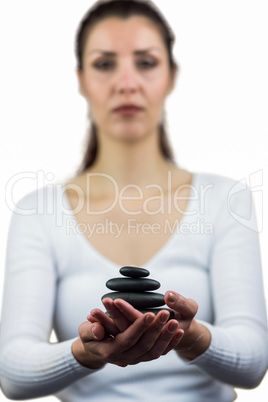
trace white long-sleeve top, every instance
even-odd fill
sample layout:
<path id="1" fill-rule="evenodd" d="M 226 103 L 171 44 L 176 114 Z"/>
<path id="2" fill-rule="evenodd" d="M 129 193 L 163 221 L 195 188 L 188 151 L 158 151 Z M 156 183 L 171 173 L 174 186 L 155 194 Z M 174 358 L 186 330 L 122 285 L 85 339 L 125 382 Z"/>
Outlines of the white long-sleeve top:
<path id="1" fill-rule="evenodd" d="M 259 242 L 251 193 L 247 187 L 230 179 L 211 174 L 195 173 L 192 185 L 192 196 L 189 201 L 186 213 L 180 222 L 172 227 L 167 221 L 166 229 L 172 232 L 168 241 L 146 265 L 152 279 L 158 280 L 161 284 L 159 291 L 163 294 L 170 289 L 197 301 L 199 308 L 196 319 L 207 326 L 212 336 L 210 347 L 200 356 L 192 361 L 181 360 L 174 351 L 153 361 L 123 368 L 108 364 L 100 370 L 90 370 L 80 365 L 72 355 L 71 346 L 78 335 L 79 324 L 84 321 L 93 307 L 103 308 L 100 297 L 108 291 L 105 284 L 108 279 L 119 276 L 120 267 L 99 253 L 85 236 L 71 209 L 63 186 L 56 185 L 42 188 L 30 193 L 18 202 L 11 219 L 8 239 L 1 332 L 0 370 L 2 388 L 7 397 L 20 400 L 54 394 L 63 402 L 118 402 L 122 401 L 187 402 L 233 401 L 235 397 L 234 387 L 254 387 L 260 382 L 266 370 L 268 359 L 267 326 L 259 247 Z M 49 340 L 53 328 L 59 342 L 51 344 Z"/>

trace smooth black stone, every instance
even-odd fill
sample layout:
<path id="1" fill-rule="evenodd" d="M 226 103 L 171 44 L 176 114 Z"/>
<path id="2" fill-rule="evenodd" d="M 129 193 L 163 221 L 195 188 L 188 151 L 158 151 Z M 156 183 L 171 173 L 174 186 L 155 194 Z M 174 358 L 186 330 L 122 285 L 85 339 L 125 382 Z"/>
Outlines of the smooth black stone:
<path id="1" fill-rule="evenodd" d="M 149 309 L 151 308 L 145 309 L 139 308 L 139 311 L 143 313 L 144 314 L 148 312 L 153 312 L 156 316 L 158 313 L 159 312 L 165 310 L 169 312 L 170 314 L 169 319 L 167 320 L 173 319 L 175 315 L 174 311 L 168 308 L 153 308 Z"/>
<path id="2" fill-rule="evenodd" d="M 154 290 L 160 288 L 160 283 L 157 281 L 151 279 L 133 278 L 114 278 L 107 281 L 106 284 L 107 287 L 112 290 L 128 292 L 138 292 Z"/>
<path id="3" fill-rule="evenodd" d="M 125 266 L 126 267 L 122 267 L 119 271 L 123 276 L 134 278 L 146 277 L 150 275 L 150 272 L 146 269 L 137 267 Z"/>
<path id="4" fill-rule="evenodd" d="M 145 308 L 150 307 L 158 307 L 164 305 L 165 303 L 163 294 L 150 292 L 139 293 L 135 292 L 111 292 L 102 296 L 102 299 L 106 298 L 116 299 L 121 298 L 119 299 L 123 299 L 129 303 L 134 307 L 137 308 L 141 307 Z"/>

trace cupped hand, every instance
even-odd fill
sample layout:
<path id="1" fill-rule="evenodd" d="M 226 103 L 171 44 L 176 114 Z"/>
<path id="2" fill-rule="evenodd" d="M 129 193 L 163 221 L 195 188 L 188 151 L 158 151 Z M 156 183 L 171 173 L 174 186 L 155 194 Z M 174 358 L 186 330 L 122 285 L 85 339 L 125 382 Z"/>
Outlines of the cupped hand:
<path id="1" fill-rule="evenodd" d="M 108 333 L 112 335 L 115 335 L 126 330 L 137 318 L 142 316 L 142 313 L 134 308 L 128 303 L 121 299 L 117 299 L 113 300 L 109 298 L 103 299 L 103 303 L 108 313 L 108 317 L 105 313 L 98 309 L 92 310 L 91 314 L 87 317 L 89 321 L 101 323 Z M 193 300 L 189 298 L 186 298 L 174 291 L 167 291 L 165 294 L 164 299 L 167 306 L 175 312 L 174 319 L 179 323 L 179 327 L 185 331 L 187 331 L 190 327 L 198 310 L 198 304 Z M 158 313 L 159 317 L 167 314 L 167 310 L 163 310 Z"/>
<path id="2" fill-rule="evenodd" d="M 178 346 L 184 332 L 179 326 L 178 320 L 172 320 L 168 321 L 169 313 L 164 310 L 157 314 L 157 317 L 152 313 L 143 314 L 134 308 L 128 303 L 120 299 L 114 301 L 111 299 L 105 299 L 103 303 L 109 312 L 110 317 L 98 309 L 94 309 L 88 317 L 88 321 L 81 324 L 79 328 L 79 339 L 74 342 L 73 353 L 77 360 L 83 365 L 90 368 L 99 368 L 108 363 L 115 364 L 122 367 L 156 359 Z"/>
<path id="3" fill-rule="evenodd" d="M 177 321 L 180 329 L 184 330 L 184 336 L 180 343 L 179 349 L 187 347 L 200 335 L 200 331 L 202 331 L 194 318 L 198 310 L 198 304 L 193 300 L 189 298 L 186 298 L 174 291 L 167 291 L 165 294 L 164 299 L 167 306 L 174 311 L 174 318 L 172 322 Z M 88 318 L 90 320 L 97 321 L 103 325 L 110 334 L 115 335 L 126 330 L 138 317 L 142 316 L 142 313 L 135 309 L 128 303 L 121 299 L 112 300 L 112 299 L 107 298 L 102 301 L 109 315 L 109 317 L 103 312 L 97 309 L 93 310 Z M 170 314 L 166 310 L 162 310 L 157 314 L 158 318 L 166 314 Z"/>

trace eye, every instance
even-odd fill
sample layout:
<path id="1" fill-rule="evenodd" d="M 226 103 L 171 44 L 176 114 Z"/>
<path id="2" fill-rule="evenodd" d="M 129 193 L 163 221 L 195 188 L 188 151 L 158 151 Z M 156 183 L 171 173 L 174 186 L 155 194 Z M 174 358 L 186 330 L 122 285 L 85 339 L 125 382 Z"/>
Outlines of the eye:
<path id="1" fill-rule="evenodd" d="M 158 64 L 156 60 L 155 59 L 151 59 L 145 58 L 147 59 L 142 59 L 137 62 L 139 63 L 137 63 L 140 68 L 145 69 L 149 69 L 154 68 Z"/>
<path id="2" fill-rule="evenodd" d="M 100 70 L 108 70 L 113 68 L 114 67 L 114 63 L 112 61 L 106 60 L 100 60 L 96 62 L 92 65 L 97 69 Z"/>

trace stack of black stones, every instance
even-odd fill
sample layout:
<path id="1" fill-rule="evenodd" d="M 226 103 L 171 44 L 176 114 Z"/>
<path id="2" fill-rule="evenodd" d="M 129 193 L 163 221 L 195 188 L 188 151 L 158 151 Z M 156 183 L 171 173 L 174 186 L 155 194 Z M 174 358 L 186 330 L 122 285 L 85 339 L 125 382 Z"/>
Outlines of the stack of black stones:
<path id="1" fill-rule="evenodd" d="M 164 296 L 162 293 L 151 292 L 160 288 L 160 283 L 155 280 L 146 278 L 151 274 L 147 269 L 129 266 L 121 268 L 119 271 L 123 277 L 115 278 L 108 280 L 106 283 L 107 288 L 114 291 L 106 294 L 102 296 L 102 299 L 106 298 L 117 299 L 123 299 L 129 303 L 135 308 L 143 313 L 150 312 L 156 314 L 162 309 L 169 311 L 170 315 L 169 319 L 174 318 L 174 312 L 168 308 L 158 308 L 161 306 L 165 305 Z"/>

